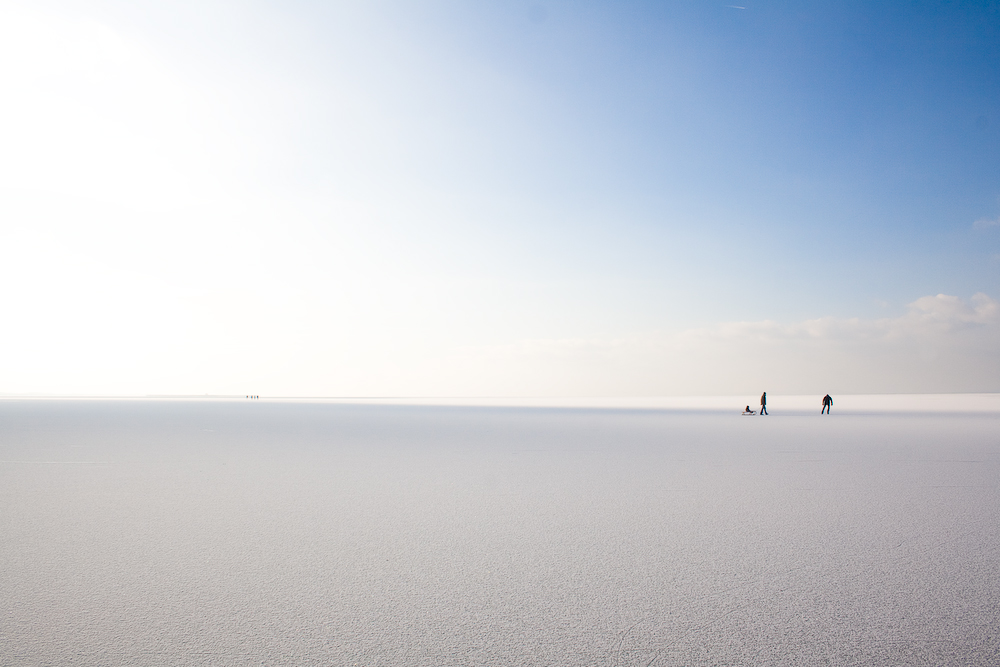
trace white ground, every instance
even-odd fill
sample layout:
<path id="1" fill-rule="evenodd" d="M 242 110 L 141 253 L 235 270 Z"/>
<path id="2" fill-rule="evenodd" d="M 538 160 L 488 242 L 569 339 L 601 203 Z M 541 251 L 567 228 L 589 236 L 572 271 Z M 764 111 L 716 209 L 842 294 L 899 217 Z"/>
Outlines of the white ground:
<path id="1" fill-rule="evenodd" d="M 753 396 L 658 404 L 668 410 L 387 405 L 283 401 L 0 401 L 0 665 L 821 665 L 996 665 L 1000 655 L 1000 399 L 980 397 L 837 397 L 832 416 L 819 416 L 819 397 L 770 397 L 771 417 L 740 417 L 738 412 Z"/>

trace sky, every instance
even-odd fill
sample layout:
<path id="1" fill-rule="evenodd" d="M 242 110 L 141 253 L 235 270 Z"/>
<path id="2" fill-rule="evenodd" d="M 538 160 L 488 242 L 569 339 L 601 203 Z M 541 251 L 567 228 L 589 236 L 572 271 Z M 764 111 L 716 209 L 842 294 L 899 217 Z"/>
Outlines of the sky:
<path id="1" fill-rule="evenodd" d="M 219 394 L 282 396 L 635 396 L 774 393 L 1000 392 L 1000 5 L 995 3 L 723 2 L 296 2 L 0 1 L 0 394 L 112 395 Z"/>

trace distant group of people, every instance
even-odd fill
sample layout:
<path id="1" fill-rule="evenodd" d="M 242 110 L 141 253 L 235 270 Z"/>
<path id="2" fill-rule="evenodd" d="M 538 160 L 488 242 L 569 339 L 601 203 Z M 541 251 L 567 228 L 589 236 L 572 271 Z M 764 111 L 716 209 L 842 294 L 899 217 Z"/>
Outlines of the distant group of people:
<path id="1" fill-rule="evenodd" d="M 830 414 L 830 409 L 833 404 L 833 398 L 827 393 L 822 400 L 822 405 L 821 414 L 825 413 Z M 766 392 L 763 392 L 760 398 L 760 415 L 768 415 L 766 408 L 767 398 Z M 754 410 L 753 410 L 747 405 L 742 415 L 754 415 L 759 414 Z"/>
<path id="2" fill-rule="evenodd" d="M 250 399 L 256 400 L 259 399 L 259 395 L 248 395 L 246 396 L 249 400 Z"/>

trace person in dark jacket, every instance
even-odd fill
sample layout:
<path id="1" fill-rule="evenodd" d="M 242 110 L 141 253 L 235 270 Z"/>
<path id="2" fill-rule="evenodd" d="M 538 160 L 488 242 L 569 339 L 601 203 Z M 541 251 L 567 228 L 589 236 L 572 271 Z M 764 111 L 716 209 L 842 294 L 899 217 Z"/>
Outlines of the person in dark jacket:
<path id="1" fill-rule="evenodd" d="M 760 401 L 761 408 L 760 413 L 762 415 L 767 415 L 766 406 L 766 392 L 763 392 Z"/>
<path id="2" fill-rule="evenodd" d="M 825 411 L 828 415 L 833 402 L 832 397 L 828 394 L 823 397 L 823 407 L 821 410 L 821 415 Z"/>

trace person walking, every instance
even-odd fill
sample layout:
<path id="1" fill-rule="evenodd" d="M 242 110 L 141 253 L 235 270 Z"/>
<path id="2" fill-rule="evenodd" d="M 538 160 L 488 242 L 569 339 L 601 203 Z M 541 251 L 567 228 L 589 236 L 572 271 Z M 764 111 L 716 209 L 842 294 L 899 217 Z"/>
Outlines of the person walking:
<path id="1" fill-rule="evenodd" d="M 832 397 L 828 394 L 823 397 L 823 407 L 821 410 L 821 415 L 825 411 L 828 415 L 833 402 Z"/>
<path id="2" fill-rule="evenodd" d="M 766 406 L 766 392 L 763 392 L 760 401 L 761 408 L 760 415 L 767 415 Z"/>

